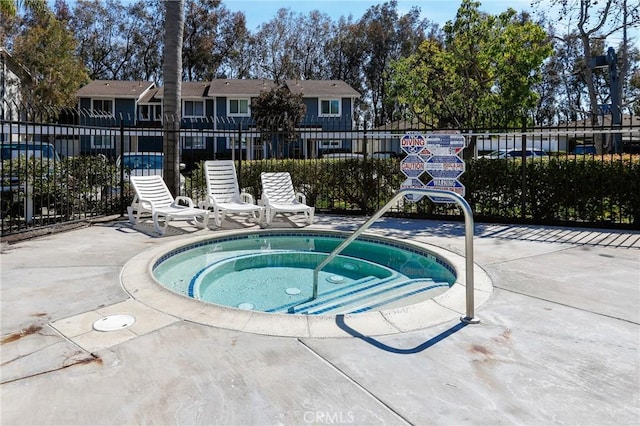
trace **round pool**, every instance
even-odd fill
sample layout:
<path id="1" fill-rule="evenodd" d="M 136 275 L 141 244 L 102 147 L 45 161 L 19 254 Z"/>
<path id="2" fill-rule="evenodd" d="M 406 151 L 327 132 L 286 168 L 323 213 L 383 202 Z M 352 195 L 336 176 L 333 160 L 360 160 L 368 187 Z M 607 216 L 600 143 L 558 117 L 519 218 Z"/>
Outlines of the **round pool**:
<path id="1" fill-rule="evenodd" d="M 314 269 L 345 239 L 344 235 L 315 232 L 295 233 L 261 232 L 213 239 L 181 247 L 166 254 L 153 265 L 153 275 L 162 284 L 171 290 L 183 295 L 207 302 L 242 309 L 276 313 L 316 315 L 325 314 L 352 314 L 413 304 L 442 294 L 456 282 L 455 270 L 446 261 L 423 249 L 398 242 L 369 236 L 355 240 L 319 272 L 317 298 L 312 298 Z"/>
<path id="2" fill-rule="evenodd" d="M 160 311 L 190 321 L 218 327 L 262 334 L 303 337 L 337 337 L 355 334 L 380 335 L 419 329 L 458 317 L 465 312 L 465 262 L 462 256 L 422 242 L 387 237 L 366 233 L 350 244 L 318 274 L 317 297 L 312 299 L 314 270 L 350 233 L 306 229 L 302 230 L 261 230 L 226 232 L 163 244 L 140 254 L 125 265 L 121 275 L 123 287 L 135 299 Z M 490 280 L 480 268 L 474 266 L 474 295 L 477 306 L 487 299 L 492 289 Z"/>

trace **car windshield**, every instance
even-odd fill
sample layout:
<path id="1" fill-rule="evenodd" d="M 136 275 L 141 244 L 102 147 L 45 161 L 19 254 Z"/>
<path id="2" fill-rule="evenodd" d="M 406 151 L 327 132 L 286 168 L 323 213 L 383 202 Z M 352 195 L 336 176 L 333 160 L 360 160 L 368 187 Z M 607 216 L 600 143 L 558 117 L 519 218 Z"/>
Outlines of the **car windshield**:
<path id="1" fill-rule="evenodd" d="M 128 155 L 124 156 L 123 161 L 124 167 L 132 170 L 143 169 L 163 169 L 163 155 L 145 154 L 136 154 L 134 155 Z"/>
<path id="2" fill-rule="evenodd" d="M 22 156 L 26 156 L 28 158 L 54 158 L 55 156 L 54 152 L 51 146 L 47 145 L 14 145 L 12 146 L 2 147 L 1 152 L 1 159 L 3 160 L 16 159 Z"/>
<path id="3" fill-rule="evenodd" d="M 502 158 L 505 156 L 506 152 L 505 151 L 501 151 L 497 150 L 490 153 L 485 157 L 490 158 Z"/>

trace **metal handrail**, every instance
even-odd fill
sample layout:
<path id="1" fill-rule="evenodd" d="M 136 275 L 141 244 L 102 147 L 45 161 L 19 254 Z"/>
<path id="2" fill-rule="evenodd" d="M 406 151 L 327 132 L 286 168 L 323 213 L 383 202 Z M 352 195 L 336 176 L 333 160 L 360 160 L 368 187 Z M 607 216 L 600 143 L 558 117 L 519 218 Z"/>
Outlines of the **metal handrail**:
<path id="1" fill-rule="evenodd" d="M 401 198 L 406 195 L 423 195 L 440 197 L 450 199 L 460 205 L 464 213 L 465 219 L 465 244 L 466 278 L 466 315 L 460 319 L 467 323 L 476 323 L 479 321 L 474 318 L 474 283 L 473 260 L 473 241 L 474 227 L 473 216 L 471 208 L 464 198 L 458 194 L 451 191 L 421 188 L 406 188 L 397 192 L 394 197 L 349 237 L 340 244 L 314 269 L 313 278 L 313 290 L 311 299 L 302 303 L 317 299 L 318 293 L 318 279 L 319 271 L 334 259 L 338 254 L 367 229 Z"/>

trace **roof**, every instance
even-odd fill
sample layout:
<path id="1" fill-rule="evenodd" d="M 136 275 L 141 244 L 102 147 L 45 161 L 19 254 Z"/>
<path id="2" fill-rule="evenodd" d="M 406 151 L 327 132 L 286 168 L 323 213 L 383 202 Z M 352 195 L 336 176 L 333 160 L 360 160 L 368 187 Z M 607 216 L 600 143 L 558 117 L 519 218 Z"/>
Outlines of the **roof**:
<path id="1" fill-rule="evenodd" d="M 285 84 L 293 94 L 297 94 L 301 93 L 306 97 L 328 97 L 332 96 L 347 97 L 360 97 L 360 94 L 345 82 L 341 80 L 286 80 Z"/>
<path id="2" fill-rule="evenodd" d="M 182 99 L 197 98 L 237 96 L 241 97 L 258 97 L 262 91 L 275 89 L 278 85 L 272 80 L 264 79 L 215 79 L 210 82 L 181 82 L 181 95 Z M 139 101 L 144 103 L 159 102 L 163 97 L 164 87 L 156 88 L 153 82 L 143 81 L 94 80 L 77 91 L 77 97 L 139 98 Z M 285 85 L 294 94 L 302 93 L 306 97 L 360 97 L 360 94 L 343 81 L 339 80 L 286 80 Z"/>
<path id="3" fill-rule="evenodd" d="M 146 91 L 156 86 L 153 82 L 145 81 L 130 81 L 108 80 L 94 80 L 89 83 L 78 90 L 77 95 L 79 97 L 100 97 L 123 98 L 137 98 L 144 94 Z"/>
<path id="4" fill-rule="evenodd" d="M 264 79 L 215 79 L 211 81 L 209 93 L 210 96 L 231 96 L 235 95 L 244 96 L 258 96 L 263 91 L 267 90 L 268 91 L 278 86 L 273 82 L 275 81 Z"/>
<path id="5" fill-rule="evenodd" d="M 5 57 L 5 62 L 8 66 L 11 72 L 18 76 L 22 80 L 28 80 L 28 82 L 32 82 L 32 76 L 28 69 L 16 60 L 4 47 L 0 46 L 0 56 Z"/>
<path id="6" fill-rule="evenodd" d="M 181 98 L 201 98 L 209 96 L 209 88 L 210 86 L 208 82 L 198 82 L 191 81 L 187 82 L 182 82 L 181 87 Z M 163 91 L 158 95 L 162 98 Z"/>
<path id="7" fill-rule="evenodd" d="M 162 88 L 153 88 L 145 93 L 139 100 L 139 103 L 149 104 L 150 103 L 160 103 L 162 98 L 161 94 L 162 92 Z"/>

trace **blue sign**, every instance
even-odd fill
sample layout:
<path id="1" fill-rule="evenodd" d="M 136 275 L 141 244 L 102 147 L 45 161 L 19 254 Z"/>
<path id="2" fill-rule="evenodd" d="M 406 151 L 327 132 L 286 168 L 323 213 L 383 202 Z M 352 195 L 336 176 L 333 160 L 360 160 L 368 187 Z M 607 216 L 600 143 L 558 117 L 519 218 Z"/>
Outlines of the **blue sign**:
<path id="1" fill-rule="evenodd" d="M 413 178 L 417 178 L 424 173 L 425 169 L 425 163 L 421 157 L 417 155 L 412 154 L 407 156 L 401 161 L 400 166 L 402 173 L 408 177 Z"/>
<path id="2" fill-rule="evenodd" d="M 428 187 L 436 189 L 453 191 L 464 196 L 464 186 L 457 179 L 465 170 L 465 164 L 459 154 L 466 145 L 466 138 L 460 134 L 434 133 L 424 136 L 417 132 L 408 132 L 401 138 L 400 143 L 402 150 L 408 154 L 400 163 L 401 171 L 408 178 L 402 183 L 401 188 L 423 188 Z M 433 179 L 426 186 L 418 179 L 425 171 L 429 173 Z M 433 202 L 439 202 L 448 203 L 453 201 L 446 198 L 429 196 Z M 417 201 L 424 196 L 405 195 L 407 201 Z"/>
<path id="3" fill-rule="evenodd" d="M 465 189 L 464 185 L 460 183 L 457 179 L 444 179 L 440 178 L 438 179 L 434 179 L 426 184 L 426 187 L 433 189 L 454 192 L 461 196 L 465 196 Z M 451 203 L 455 201 L 447 198 L 435 196 L 428 196 L 434 203 Z"/>
<path id="4" fill-rule="evenodd" d="M 413 178 L 409 178 L 402 183 L 400 187 L 402 189 L 408 188 L 417 189 L 422 189 L 426 186 L 418 179 Z M 406 201 L 416 202 L 423 198 L 423 195 L 406 194 L 405 197 Z"/>
<path id="5" fill-rule="evenodd" d="M 401 138 L 400 143 L 401 149 L 408 154 L 417 154 L 422 151 L 426 144 L 424 137 L 419 133 L 407 133 Z"/>
<path id="6" fill-rule="evenodd" d="M 459 156 L 432 156 L 426 162 L 425 169 L 433 178 L 449 178 L 454 179 L 460 176 L 465 170 L 465 163 Z"/>
<path id="7" fill-rule="evenodd" d="M 427 145 L 435 147 L 460 147 L 464 148 L 466 145 L 466 140 L 463 135 L 455 134 L 428 134 L 426 138 Z"/>

